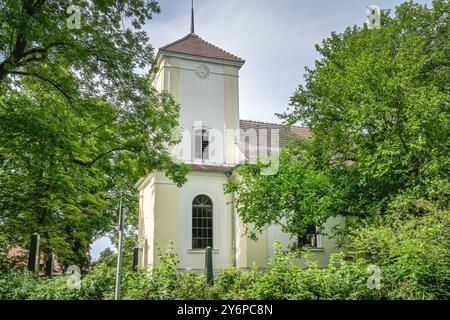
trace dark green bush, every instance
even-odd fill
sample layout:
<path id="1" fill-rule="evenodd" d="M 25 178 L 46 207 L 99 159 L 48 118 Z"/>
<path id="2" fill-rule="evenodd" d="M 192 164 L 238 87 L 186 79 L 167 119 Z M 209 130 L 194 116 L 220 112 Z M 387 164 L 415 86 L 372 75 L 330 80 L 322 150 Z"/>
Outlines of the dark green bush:
<path id="1" fill-rule="evenodd" d="M 356 228 L 350 236 L 355 255 L 363 254 L 369 262 L 380 266 L 383 277 L 383 297 L 387 299 L 450 299 L 450 212 L 431 207 L 428 214 L 406 218 L 400 216 L 380 226 L 368 226 Z"/>
<path id="2" fill-rule="evenodd" d="M 314 299 L 449 299 L 450 275 L 449 212 L 438 210 L 420 217 L 396 218 L 379 226 L 360 226 L 353 228 L 348 237 L 352 250 L 346 254 L 340 253 L 333 255 L 327 268 L 320 269 L 316 263 L 307 260 L 307 268 L 300 268 L 296 253 L 284 253 L 279 246 L 275 249 L 276 256 L 269 262 L 267 272 L 258 272 L 255 266 L 247 271 L 230 267 L 218 273 L 213 286 L 207 286 L 204 274 L 191 272 L 178 272 L 177 267 L 177 256 L 170 247 L 165 254 L 159 253 L 160 264 L 156 265 L 152 270 L 135 272 L 124 270 L 122 280 L 122 299 L 129 299 L 171 300 L 184 299 Z M 26 271 L 5 273 L 0 273 L 0 299 L 112 299 L 114 295 L 115 267 L 111 268 L 105 263 L 99 263 L 92 268 L 89 273 L 83 276 L 80 290 L 67 288 L 68 276 L 60 276 L 50 279 L 36 276 Z M 368 266 L 373 264 L 379 266 L 381 273 L 380 288 L 368 289 L 367 282 L 369 275 Z"/>

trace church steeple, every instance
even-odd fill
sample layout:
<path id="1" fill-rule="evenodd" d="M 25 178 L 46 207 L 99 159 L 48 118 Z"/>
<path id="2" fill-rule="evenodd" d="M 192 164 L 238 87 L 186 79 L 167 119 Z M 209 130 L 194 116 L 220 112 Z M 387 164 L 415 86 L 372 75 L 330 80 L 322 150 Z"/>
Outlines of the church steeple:
<path id="1" fill-rule="evenodd" d="M 194 30 L 195 32 L 194 27 L 194 8 L 193 4 L 194 6 L 193 1 L 195 0 L 191 0 L 191 33 L 195 33 Z"/>

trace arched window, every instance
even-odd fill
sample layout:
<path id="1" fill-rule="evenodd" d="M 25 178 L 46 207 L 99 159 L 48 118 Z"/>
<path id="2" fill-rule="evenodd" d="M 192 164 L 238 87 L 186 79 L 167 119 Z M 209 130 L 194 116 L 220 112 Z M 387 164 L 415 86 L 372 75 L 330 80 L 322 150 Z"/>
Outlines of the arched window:
<path id="1" fill-rule="evenodd" d="M 194 198 L 192 205 L 192 249 L 204 249 L 209 246 L 213 248 L 213 207 L 211 199 L 205 195 L 199 195 Z"/>
<path id="2" fill-rule="evenodd" d="M 199 161 L 208 160 L 209 158 L 209 152 L 208 148 L 209 144 L 209 134 L 207 130 L 205 129 L 197 129 L 195 132 L 195 143 L 194 141 L 195 148 L 194 153 L 195 151 L 195 160 L 201 160 Z"/>

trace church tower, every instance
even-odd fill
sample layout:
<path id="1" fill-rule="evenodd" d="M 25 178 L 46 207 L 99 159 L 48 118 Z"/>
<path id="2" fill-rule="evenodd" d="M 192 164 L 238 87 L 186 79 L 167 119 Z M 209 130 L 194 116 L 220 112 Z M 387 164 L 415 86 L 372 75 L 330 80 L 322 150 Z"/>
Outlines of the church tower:
<path id="1" fill-rule="evenodd" d="M 185 131 L 185 136 L 177 157 L 185 162 L 197 164 L 212 165 L 235 165 L 238 161 L 239 154 L 236 145 L 236 139 L 232 136 L 227 136 L 227 132 L 231 134 L 239 129 L 239 70 L 244 65 L 244 60 L 225 51 L 204 40 L 194 33 L 190 33 L 184 37 L 161 48 L 156 58 L 157 70 L 153 79 L 153 86 L 161 91 L 166 90 L 172 94 L 180 105 L 180 125 Z M 214 140 L 214 148 L 208 144 Z M 188 142 L 189 136 L 192 140 Z M 193 148 L 188 148 L 189 144 Z"/>
<path id="2" fill-rule="evenodd" d="M 141 267 L 153 266 L 158 263 L 157 246 L 163 251 L 172 243 L 179 260 L 178 269 L 204 269 L 204 249 L 209 246 L 213 248 L 213 264 L 216 269 L 232 266 L 247 268 L 254 263 L 261 268 L 267 267 L 267 261 L 275 255 L 273 244 L 277 240 L 287 249 L 305 241 L 284 232 L 280 226 L 275 224 L 262 231 L 256 242 L 246 237 L 244 227 L 232 204 L 235 194 L 224 194 L 224 185 L 232 178 L 239 178 L 233 171 L 241 162 L 250 160 L 254 154 L 265 155 L 268 150 L 274 154 L 286 144 L 290 136 L 301 136 L 306 139 L 310 136 L 307 128 L 266 123 L 239 119 L 239 72 L 244 64 L 244 60 L 204 40 L 194 32 L 194 22 L 192 9 L 191 32 L 184 37 L 160 48 L 156 58 L 152 84 L 158 91 L 168 91 L 180 105 L 179 123 L 183 133 L 181 143 L 172 150 L 174 157 L 192 167 L 184 185 L 179 188 L 161 172 L 152 172 L 135 184 L 139 191 L 139 226 L 138 241 L 140 250 L 139 263 Z M 336 239 L 325 236 L 338 224 L 344 224 L 342 218 L 331 218 L 322 227 L 312 226 L 306 239 L 313 258 L 323 267 L 327 265 L 331 253 L 337 249 Z M 271 158 L 271 166 L 277 171 L 277 158 Z"/>
<path id="3" fill-rule="evenodd" d="M 246 262 L 246 258 L 242 256 L 247 250 L 239 250 L 239 234 L 234 211 L 229 203 L 232 199 L 230 195 L 224 195 L 223 185 L 227 182 L 233 168 L 239 163 L 240 155 L 238 144 L 239 122 L 239 71 L 246 61 L 204 40 L 194 32 L 193 11 L 191 32 L 184 37 L 160 48 L 155 60 L 156 64 L 151 84 L 159 91 L 165 90 L 172 94 L 180 106 L 179 124 L 183 131 L 182 143 L 173 151 L 176 158 L 190 165 L 192 169 L 185 184 L 180 189 L 161 172 L 154 172 L 138 182 L 140 214 L 139 219 L 139 244 L 141 251 L 139 262 L 141 266 L 151 266 L 158 262 L 155 246 L 159 245 L 163 252 L 171 242 L 180 261 L 179 269 L 200 269 L 204 267 L 204 249 L 208 246 L 212 247 L 215 267 L 219 268 Z"/>

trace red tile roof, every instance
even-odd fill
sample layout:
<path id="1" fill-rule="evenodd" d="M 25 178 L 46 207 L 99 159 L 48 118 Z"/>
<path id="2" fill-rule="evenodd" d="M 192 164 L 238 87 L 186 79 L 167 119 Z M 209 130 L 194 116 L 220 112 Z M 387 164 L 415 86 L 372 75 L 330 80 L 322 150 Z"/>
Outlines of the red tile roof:
<path id="1" fill-rule="evenodd" d="M 10 248 L 9 249 L 7 253 L 7 258 L 23 257 L 28 255 L 27 249 L 26 251 L 25 249 L 15 246 Z"/>
<path id="2" fill-rule="evenodd" d="M 299 126 L 285 126 L 281 124 L 268 123 L 264 122 L 249 120 L 240 120 L 241 138 L 242 143 L 245 137 L 245 132 L 250 129 L 254 129 L 256 132 L 258 138 L 260 134 L 259 130 L 267 130 L 267 138 L 270 145 L 271 139 L 271 130 L 278 130 L 279 134 L 279 143 L 280 147 L 287 145 L 288 140 L 291 135 L 297 136 L 301 136 L 305 139 L 309 139 L 310 135 L 308 128 Z M 251 141 L 249 143 L 257 143 Z"/>
<path id="3" fill-rule="evenodd" d="M 240 120 L 240 143 L 239 147 L 241 152 L 247 160 L 250 156 L 250 148 L 254 147 L 257 155 L 261 151 L 267 150 L 270 154 L 274 150 L 286 146 L 290 137 L 302 137 L 307 140 L 310 136 L 309 128 L 298 126 L 285 126 L 280 124 L 276 124 L 256 121 L 248 120 Z M 272 134 L 278 134 L 278 146 L 272 144 Z"/>
<path id="4" fill-rule="evenodd" d="M 187 54 L 204 57 L 231 61 L 235 62 L 244 63 L 244 60 L 214 45 L 204 40 L 200 37 L 193 33 L 191 33 L 178 40 L 168 44 L 164 46 L 159 49 L 160 52 L 171 52 L 178 53 Z"/>

